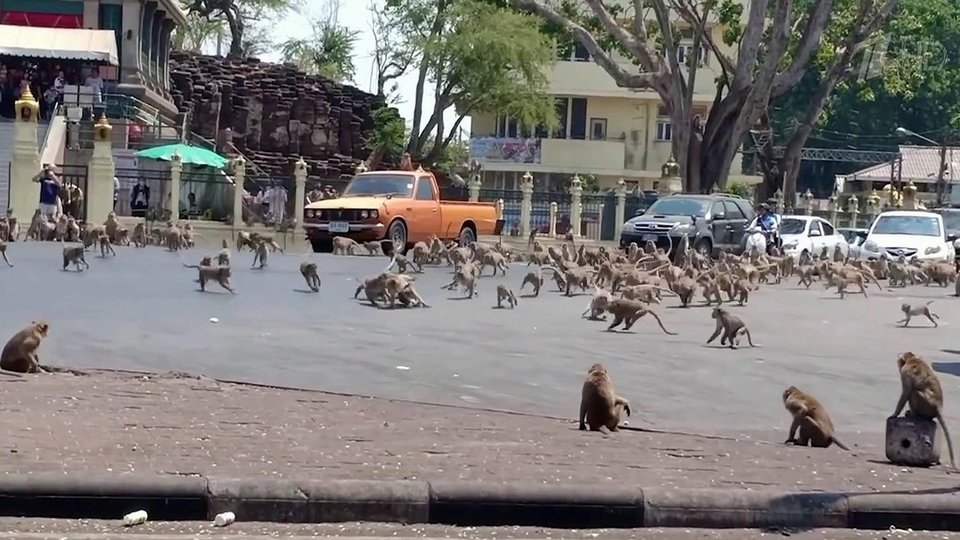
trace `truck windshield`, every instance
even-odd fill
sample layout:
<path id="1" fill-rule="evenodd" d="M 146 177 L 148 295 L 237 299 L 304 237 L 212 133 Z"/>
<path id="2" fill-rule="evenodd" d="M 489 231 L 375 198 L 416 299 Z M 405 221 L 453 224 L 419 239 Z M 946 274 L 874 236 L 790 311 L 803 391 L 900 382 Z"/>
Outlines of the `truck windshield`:
<path id="1" fill-rule="evenodd" d="M 406 174 L 372 174 L 355 177 L 343 191 L 342 197 L 367 196 L 393 196 L 407 198 L 412 196 L 414 181 L 414 176 Z"/>
<path id="2" fill-rule="evenodd" d="M 936 217 L 916 216 L 885 216 L 881 215 L 878 219 L 871 233 L 872 234 L 907 235 L 924 236 L 942 236 L 939 221 Z"/>

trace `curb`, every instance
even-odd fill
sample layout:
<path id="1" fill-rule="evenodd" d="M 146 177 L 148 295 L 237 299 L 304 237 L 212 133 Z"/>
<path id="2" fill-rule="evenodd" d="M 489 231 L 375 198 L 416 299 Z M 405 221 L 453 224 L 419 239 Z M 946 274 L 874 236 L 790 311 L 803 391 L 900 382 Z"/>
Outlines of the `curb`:
<path id="1" fill-rule="evenodd" d="M 557 485 L 467 482 L 329 480 L 226 479 L 191 476 L 165 476 L 149 477 L 126 475 L 72 477 L 59 475 L 15 475 L 0 477 L 0 517 L 117 519 L 128 512 L 145 509 L 153 521 L 207 521 L 220 512 L 233 511 L 241 521 L 295 523 L 348 522 L 385 522 L 466 526 L 532 526 L 567 529 L 606 528 L 810 528 L 887 529 L 891 527 L 930 530 L 960 531 L 960 492 L 913 493 L 767 492 L 727 489 L 697 489 L 677 490 L 617 485 Z"/>

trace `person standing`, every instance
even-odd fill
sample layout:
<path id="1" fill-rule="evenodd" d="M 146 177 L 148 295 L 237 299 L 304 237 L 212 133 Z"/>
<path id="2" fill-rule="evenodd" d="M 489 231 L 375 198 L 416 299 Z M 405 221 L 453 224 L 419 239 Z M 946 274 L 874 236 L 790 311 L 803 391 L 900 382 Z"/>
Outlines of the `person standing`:
<path id="1" fill-rule="evenodd" d="M 145 217 L 149 205 L 150 193 L 150 189 L 146 184 L 144 179 L 140 178 L 137 183 L 133 188 L 131 192 L 131 215 L 135 217 Z"/>
<path id="2" fill-rule="evenodd" d="M 269 188 L 265 198 L 270 210 L 273 223 L 281 224 L 284 218 L 286 204 L 288 197 L 286 189 L 279 184 L 275 184 Z"/>
<path id="3" fill-rule="evenodd" d="M 44 164 L 40 173 L 32 179 L 40 184 L 39 204 L 39 208 L 41 215 L 54 221 L 58 219 L 60 204 L 59 192 L 62 187 L 62 181 L 54 174 L 51 164 Z"/>

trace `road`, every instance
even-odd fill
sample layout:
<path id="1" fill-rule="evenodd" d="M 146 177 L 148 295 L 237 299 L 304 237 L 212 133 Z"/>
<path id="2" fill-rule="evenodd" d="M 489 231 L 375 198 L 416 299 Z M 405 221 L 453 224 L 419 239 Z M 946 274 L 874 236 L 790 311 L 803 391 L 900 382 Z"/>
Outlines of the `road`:
<path id="1" fill-rule="evenodd" d="M 441 288 L 450 278 L 448 268 L 431 268 L 416 280 L 431 309 L 377 310 L 351 299 L 358 280 L 382 271 L 387 259 L 314 255 L 324 283 L 319 294 L 306 294 L 297 267 L 305 255 L 274 256 L 265 270 L 248 269 L 252 254 L 234 255 L 236 297 L 214 290 L 204 294 L 196 292 L 195 273 L 180 264 L 197 262 L 204 252 L 197 249 L 176 254 L 156 248 L 118 248 L 115 260 L 88 255 L 91 270 L 81 273 L 61 271 L 59 244 L 15 243 L 7 250 L 16 268 L 0 267 L 0 334 L 9 335 L 34 318 L 48 318 L 52 333 L 41 349 L 41 360 L 52 365 L 201 373 L 213 377 L 416 400 L 502 408 L 569 417 L 575 416 L 580 384 L 588 365 L 599 360 L 608 366 L 619 392 L 632 401 L 636 419 L 655 427 L 721 430 L 786 428 L 788 418 L 779 401 L 784 387 L 793 384 L 822 398 L 841 432 L 883 432 L 884 418 L 892 412 L 899 387 L 895 362 L 898 351 L 914 350 L 935 364 L 946 390 L 948 420 L 958 395 L 960 357 L 948 351 L 960 348 L 952 328 L 960 322 L 960 300 L 947 295 L 953 290 L 919 286 L 881 294 L 872 286 L 869 299 L 851 294 L 843 301 L 817 283 L 808 291 L 789 283 L 761 288 L 745 307 L 732 308 L 747 321 L 760 348 L 731 350 L 703 345 L 714 324 L 708 308 L 679 309 L 671 298 L 658 308 L 666 326 L 680 334 L 666 337 L 652 320 L 642 319 L 630 333 L 607 333 L 603 323 L 579 319 L 590 297 L 562 298 L 549 283 L 538 298 L 521 298 L 517 309 L 494 310 L 496 283 L 519 287 L 526 264 L 514 264 L 506 278 L 483 277 L 477 299 L 461 300 Z M 901 302 L 937 299 L 932 307 L 942 318 L 939 328 L 895 328 Z"/>

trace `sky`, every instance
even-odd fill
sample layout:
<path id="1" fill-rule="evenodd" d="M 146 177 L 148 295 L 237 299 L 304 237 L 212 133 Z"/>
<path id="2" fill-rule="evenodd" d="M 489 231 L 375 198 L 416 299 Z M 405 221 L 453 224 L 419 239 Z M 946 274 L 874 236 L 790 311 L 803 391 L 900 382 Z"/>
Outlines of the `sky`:
<path id="1" fill-rule="evenodd" d="M 375 91 L 375 68 L 373 58 L 374 42 L 370 30 L 371 15 L 369 9 L 371 0 L 341 0 L 339 11 L 339 23 L 359 32 L 355 46 L 355 59 L 356 74 L 353 85 L 364 91 Z M 277 32 L 272 35 L 273 40 L 278 43 L 290 38 L 305 37 L 310 34 L 310 17 L 317 17 L 327 12 L 328 0 L 303 0 L 306 6 L 301 13 L 292 13 L 275 26 Z M 405 76 L 398 80 L 399 88 L 400 102 L 394 105 L 409 125 L 413 117 L 416 82 L 416 69 L 411 68 Z M 424 123 L 433 112 L 432 102 L 428 99 L 424 104 L 422 119 Z M 456 118 L 454 111 L 450 108 L 445 115 L 445 125 L 452 125 Z M 266 61 L 280 61 L 279 51 L 261 57 Z M 470 123 L 468 118 L 461 126 L 469 133 Z M 433 96 L 433 90 L 429 85 L 424 96 Z M 378 5 L 383 5 L 383 0 L 373 0 Z"/>

